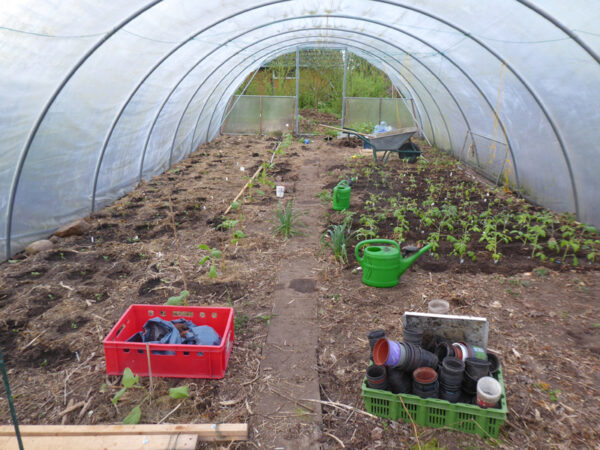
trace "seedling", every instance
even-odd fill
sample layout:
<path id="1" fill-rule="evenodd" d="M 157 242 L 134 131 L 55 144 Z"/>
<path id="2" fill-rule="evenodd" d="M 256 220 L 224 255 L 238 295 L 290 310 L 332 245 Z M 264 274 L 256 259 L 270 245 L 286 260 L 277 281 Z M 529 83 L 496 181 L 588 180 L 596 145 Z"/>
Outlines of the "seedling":
<path id="1" fill-rule="evenodd" d="M 245 327 L 249 319 L 250 318 L 246 315 L 238 315 L 238 316 L 234 318 L 234 331 L 236 334 L 239 333 L 241 329 Z"/>
<path id="2" fill-rule="evenodd" d="M 111 401 L 116 406 L 120 398 L 126 393 L 128 389 L 134 388 L 138 388 L 146 390 L 146 388 L 140 384 L 140 380 L 138 375 L 134 375 L 130 368 L 128 367 L 124 369 L 121 383 L 123 387 L 115 394 Z M 151 398 L 152 396 L 150 392 L 146 391 L 146 394 L 140 403 L 132 409 L 128 415 L 123 420 L 122 424 L 137 424 L 141 421 L 142 412 L 141 407 L 145 401 Z M 189 386 L 186 385 L 169 389 L 169 396 L 174 399 L 189 398 Z M 100 392 L 104 392 L 106 386 L 104 383 L 100 389 Z"/>
<path id="3" fill-rule="evenodd" d="M 322 246 L 330 248 L 334 254 L 334 258 L 343 264 L 348 264 L 347 249 L 349 239 L 355 234 L 351 230 L 349 220 L 345 220 L 342 224 L 334 225 L 324 233 L 322 235 L 320 241 Z"/>
<path id="4" fill-rule="evenodd" d="M 322 190 L 317 196 L 321 201 L 323 204 L 327 205 L 331 204 L 333 199 L 331 191 L 327 190 Z"/>
<path id="5" fill-rule="evenodd" d="M 278 221 L 274 230 L 276 234 L 282 235 L 286 239 L 295 235 L 301 235 L 299 228 L 307 226 L 298 218 L 305 213 L 294 211 L 293 200 L 288 200 L 284 208 L 283 204 L 279 204 L 278 210 L 274 213 Z"/>
<path id="6" fill-rule="evenodd" d="M 221 251 L 214 248 L 211 249 L 208 245 L 202 244 L 197 247 L 201 250 L 208 251 L 206 252 L 210 252 L 202 258 L 198 264 L 203 265 L 209 263 L 210 266 L 209 271 L 209 278 L 216 278 L 217 274 L 216 261 L 221 259 L 222 255 Z"/>
<path id="7" fill-rule="evenodd" d="M 226 219 L 220 224 L 215 228 L 218 229 L 229 230 L 234 228 L 238 225 L 239 221 L 240 220 L 232 219 Z"/>
<path id="8" fill-rule="evenodd" d="M 187 300 L 186 300 L 189 295 L 189 291 L 185 290 L 183 290 L 179 295 L 170 297 L 169 298 L 165 304 L 166 305 L 171 305 L 178 306 L 182 305 L 187 306 Z"/>
<path id="9" fill-rule="evenodd" d="M 237 230 L 233 232 L 231 243 L 234 244 L 235 244 L 240 240 L 246 237 L 245 233 L 241 230 Z"/>

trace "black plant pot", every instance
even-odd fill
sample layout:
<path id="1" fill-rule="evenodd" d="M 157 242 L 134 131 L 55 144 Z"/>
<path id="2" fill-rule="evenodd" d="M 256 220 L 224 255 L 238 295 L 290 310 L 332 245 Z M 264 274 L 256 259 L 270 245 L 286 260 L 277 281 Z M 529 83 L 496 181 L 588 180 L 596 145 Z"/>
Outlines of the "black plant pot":
<path id="1" fill-rule="evenodd" d="M 500 362 L 498 356 L 492 353 L 487 353 L 488 361 L 490 364 L 489 371 L 491 376 L 494 376 L 498 371 L 500 367 Z"/>
<path id="2" fill-rule="evenodd" d="M 440 382 L 444 384 L 450 391 L 460 390 L 460 387 L 463 381 L 465 363 L 454 357 L 446 357 L 442 362 L 440 370 Z"/>
<path id="3" fill-rule="evenodd" d="M 467 358 L 465 361 L 465 372 L 469 374 L 473 378 L 478 379 L 489 374 L 490 369 L 490 365 L 489 361 L 475 358 Z"/>
<path id="4" fill-rule="evenodd" d="M 395 394 L 405 393 L 409 395 L 412 391 L 412 383 L 410 373 L 404 372 L 394 368 L 388 370 L 388 383 L 390 387 L 391 392 Z"/>
<path id="5" fill-rule="evenodd" d="M 376 342 L 380 339 L 385 337 L 385 331 L 381 329 L 377 330 L 374 330 L 369 332 L 367 335 L 369 341 L 370 349 L 370 358 L 372 362 L 373 360 L 373 349 L 375 345 Z"/>
<path id="6" fill-rule="evenodd" d="M 422 344 L 423 330 L 419 328 L 404 328 L 403 333 L 403 342 L 411 344 L 416 345 L 420 347 Z"/>
<path id="7" fill-rule="evenodd" d="M 369 388 L 383 390 L 388 390 L 389 386 L 387 379 L 386 368 L 383 366 L 372 365 L 367 368 L 367 385 Z"/>

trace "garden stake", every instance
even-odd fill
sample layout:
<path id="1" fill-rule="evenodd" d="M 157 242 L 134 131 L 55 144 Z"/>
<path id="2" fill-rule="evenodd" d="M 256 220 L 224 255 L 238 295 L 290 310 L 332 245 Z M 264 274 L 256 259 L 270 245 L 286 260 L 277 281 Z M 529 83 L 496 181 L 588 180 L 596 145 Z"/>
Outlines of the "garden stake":
<path id="1" fill-rule="evenodd" d="M 149 349 L 149 345 L 150 344 L 146 343 L 146 351 L 148 363 L 148 368 L 150 383 L 150 393 L 153 393 L 153 380 L 151 366 L 150 353 Z"/>
<path id="2" fill-rule="evenodd" d="M 178 263 L 179 268 L 181 272 L 184 286 L 184 290 L 187 291 L 188 289 L 187 284 L 187 280 L 183 266 L 183 262 L 181 256 L 180 248 L 177 234 L 174 211 L 173 208 L 171 195 L 171 191 L 169 189 L 168 196 L 170 213 L 171 219 L 171 223 L 173 231 L 176 247 Z M 184 306 L 188 305 L 186 299 L 184 299 Z"/>
<path id="3" fill-rule="evenodd" d="M 8 402 L 17 440 L 20 450 L 24 450 L 18 423 L 18 421 L 10 389 L 9 382 L 6 371 L 2 350 L 0 348 L 0 368 L 5 386 Z"/>
<path id="4" fill-rule="evenodd" d="M 261 163 L 261 165 L 254 174 L 248 181 L 230 204 L 226 210 L 223 215 L 227 215 L 231 209 L 233 204 L 237 201 L 249 185 L 249 184 L 253 182 L 254 180 L 259 174 L 263 169 L 263 165 Z"/>

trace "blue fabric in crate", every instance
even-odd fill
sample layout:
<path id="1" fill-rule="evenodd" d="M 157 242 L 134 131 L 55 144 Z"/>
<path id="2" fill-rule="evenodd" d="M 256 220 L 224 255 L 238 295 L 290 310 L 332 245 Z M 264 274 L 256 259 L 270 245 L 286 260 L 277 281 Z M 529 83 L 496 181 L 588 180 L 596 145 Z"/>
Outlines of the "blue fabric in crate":
<path id="1" fill-rule="evenodd" d="M 217 332 L 211 327 L 207 325 L 197 325 L 190 321 L 184 319 L 180 319 L 169 321 L 157 317 L 148 320 L 144 325 L 142 331 L 135 334 L 126 341 L 131 342 L 137 342 L 169 344 L 208 345 L 220 345 L 222 339 Z"/>

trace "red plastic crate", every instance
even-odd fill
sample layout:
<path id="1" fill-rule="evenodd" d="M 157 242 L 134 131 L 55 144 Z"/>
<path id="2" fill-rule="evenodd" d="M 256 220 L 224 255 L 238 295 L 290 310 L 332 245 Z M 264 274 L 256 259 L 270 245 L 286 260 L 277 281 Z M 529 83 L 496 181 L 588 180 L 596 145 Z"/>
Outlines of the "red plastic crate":
<path id="1" fill-rule="evenodd" d="M 147 349 L 147 344 L 150 352 L 151 373 L 153 377 L 198 378 L 220 379 L 224 377 L 234 340 L 233 309 L 224 307 L 175 306 L 134 304 L 130 306 L 103 341 L 106 361 L 106 371 L 108 375 L 120 375 L 128 366 L 136 375 L 149 376 Z M 168 321 L 182 318 L 190 321 L 197 325 L 210 325 L 221 337 L 221 344 L 217 346 L 159 344 L 126 342 L 130 337 L 141 330 L 148 319 L 159 317 Z M 167 350 L 171 354 L 164 354 Z"/>

